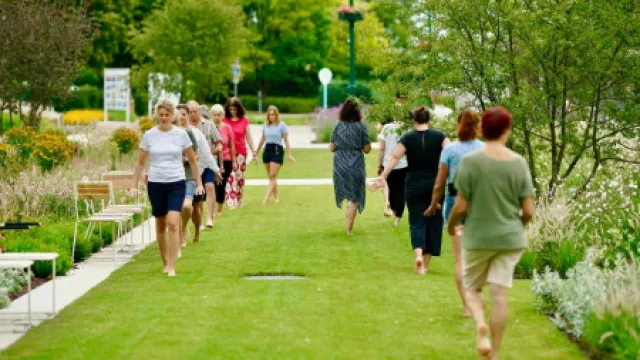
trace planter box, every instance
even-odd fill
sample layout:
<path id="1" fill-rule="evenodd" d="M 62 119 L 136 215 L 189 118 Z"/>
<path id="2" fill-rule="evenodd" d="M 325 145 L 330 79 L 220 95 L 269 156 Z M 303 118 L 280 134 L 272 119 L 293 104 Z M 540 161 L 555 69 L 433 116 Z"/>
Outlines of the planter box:
<path id="1" fill-rule="evenodd" d="M 349 21 L 360 21 L 364 19 L 364 15 L 361 13 L 357 12 L 349 13 L 343 12 L 339 12 L 339 18 L 340 20 Z"/>

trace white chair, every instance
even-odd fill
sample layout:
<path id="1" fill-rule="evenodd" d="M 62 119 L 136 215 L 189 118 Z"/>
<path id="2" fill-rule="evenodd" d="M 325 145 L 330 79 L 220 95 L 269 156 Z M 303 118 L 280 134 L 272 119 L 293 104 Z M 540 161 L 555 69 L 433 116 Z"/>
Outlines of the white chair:
<path id="1" fill-rule="evenodd" d="M 143 192 L 140 186 L 138 186 L 138 196 L 135 204 L 118 204 L 114 196 L 111 200 L 111 204 L 102 211 L 107 212 L 130 212 L 134 214 L 141 214 L 143 217 L 143 221 L 147 222 L 147 231 L 150 242 L 151 231 L 150 222 L 147 221 L 149 217 L 148 215 L 149 209 L 142 200 L 142 196 Z M 114 190 L 128 190 L 130 189 L 134 179 L 134 172 L 130 171 L 110 171 L 102 175 L 102 181 L 110 181 Z M 145 237 L 145 227 L 143 222 L 141 227 L 142 235 L 142 245 L 146 244 Z"/>
<path id="2" fill-rule="evenodd" d="M 25 252 L 27 253 L 19 252 L 10 252 L 8 253 L 0 253 L 0 264 L 3 262 L 28 261 L 51 261 L 52 265 L 52 311 L 51 316 L 55 316 L 57 314 L 56 303 L 56 260 L 60 255 L 57 253 L 40 253 L 32 252 L 34 253 Z"/>
<path id="3" fill-rule="evenodd" d="M 118 248 L 117 239 L 123 234 L 123 225 L 127 222 L 132 220 L 133 213 L 129 212 L 102 212 L 110 204 L 113 197 L 113 188 L 111 182 L 105 181 L 83 181 L 74 183 L 74 199 L 76 215 L 76 220 L 74 228 L 74 239 L 72 249 L 71 260 L 73 264 L 78 233 L 78 225 L 81 223 L 89 223 L 83 237 L 87 240 L 92 234 L 95 224 L 110 223 L 112 227 L 113 262 L 116 263 L 117 246 Z M 87 214 L 87 218 L 80 218 L 79 203 L 84 202 Z M 117 224 L 117 233 L 113 230 Z M 96 206 L 97 201 L 100 206 Z"/>

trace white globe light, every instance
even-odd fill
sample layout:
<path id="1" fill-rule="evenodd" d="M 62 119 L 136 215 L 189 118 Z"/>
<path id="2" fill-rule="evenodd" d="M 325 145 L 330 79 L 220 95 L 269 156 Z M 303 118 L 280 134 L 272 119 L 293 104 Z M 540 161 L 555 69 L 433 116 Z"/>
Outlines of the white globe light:
<path id="1" fill-rule="evenodd" d="M 332 74 L 331 70 L 327 68 L 324 68 L 320 70 L 318 75 L 319 77 L 320 82 L 324 85 L 326 85 L 330 83 L 332 79 Z"/>

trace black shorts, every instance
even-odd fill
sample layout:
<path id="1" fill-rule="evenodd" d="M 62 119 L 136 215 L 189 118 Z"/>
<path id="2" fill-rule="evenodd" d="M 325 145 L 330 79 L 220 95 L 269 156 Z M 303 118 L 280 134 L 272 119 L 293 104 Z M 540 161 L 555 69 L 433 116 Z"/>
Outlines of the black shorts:
<path id="1" fill-rule="evenodd" d="M 266 164 L 271 162 L 280 164 L 281 165 L 283 164 L 284 156 L 284 149 L 282 145 L 270 143 L 266 143 L 263 155 L 263 163 Z"/>
<path id="2" fill-rule="evenodd" d="M 169 211 L 181 212 L 186 193 L 186 180 L 181 180 L 176 182 L 168 183 L 148 182 L 148 192 L 149 198 L 152 208 L 152 215 L 155 217 L 162 217 L 167 215 Z"/>

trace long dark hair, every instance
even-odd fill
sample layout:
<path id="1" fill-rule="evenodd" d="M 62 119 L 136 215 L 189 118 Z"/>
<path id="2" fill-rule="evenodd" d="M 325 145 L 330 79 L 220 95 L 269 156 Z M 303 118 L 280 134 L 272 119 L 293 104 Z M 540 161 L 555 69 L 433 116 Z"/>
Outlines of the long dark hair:
<path id="1" fill-rule="evenodd" d="M 349 96 L 345 101 L 342 106 L 339 113 L 339 120 L 346 122 L 359 122 L 362 120 L 362 116 L 359 102 L 355 97 Z"/>
<path id="2" fill-rule="evenodd" d="M 246 110 L 239 98 L 235 97 L 230 97 L 227 101 L 224 107 L 225 115 L 229 120 L 232 116 L 230 112 L 230 107 L 235 107 L 236 109 L 236 114 L 238 118 L 242 118 L 246 115 Z"/>

